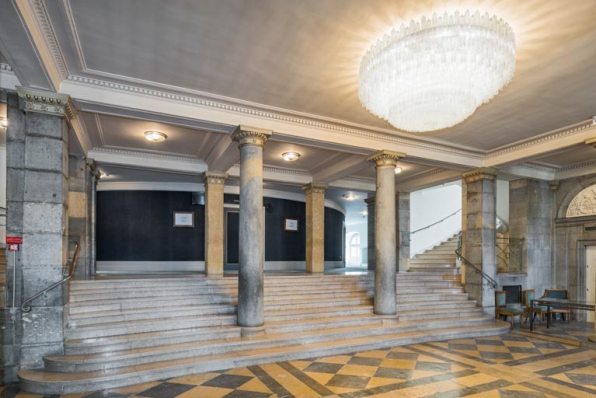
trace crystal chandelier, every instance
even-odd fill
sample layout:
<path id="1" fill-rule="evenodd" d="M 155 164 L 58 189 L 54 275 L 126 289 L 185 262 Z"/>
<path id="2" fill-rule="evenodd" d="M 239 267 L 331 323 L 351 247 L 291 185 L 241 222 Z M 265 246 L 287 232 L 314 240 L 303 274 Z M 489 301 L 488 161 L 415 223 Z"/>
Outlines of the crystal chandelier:
<path id="1" fill-rule="evenodd" d="M 375 115 L 387 121 L 399 129 L 412 132 L 427 132 L 454 126 L 472 115 L 477 108 L 491 99 L 510 82 L 515 70 L 516 52 L 514 33 L 508 24 L 500 18 L 477 12 L 472 15 L 469 11 L 464 14 L 457 12 L 451 15 L 446 13 L 440 17 L 434 14 L 432 19 L 422 18 L 421 22 L 412 21 L 409 25 L 395 29 L 376 42 L 367 52 L 361 61 L 359 77 L 359 98 L 364 107 Z"/>

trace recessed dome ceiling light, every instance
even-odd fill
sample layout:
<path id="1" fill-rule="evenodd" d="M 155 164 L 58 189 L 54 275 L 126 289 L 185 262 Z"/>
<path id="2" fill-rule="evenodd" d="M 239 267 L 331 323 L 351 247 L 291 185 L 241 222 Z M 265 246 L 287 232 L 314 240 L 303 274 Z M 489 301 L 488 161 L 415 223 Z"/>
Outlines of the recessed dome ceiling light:
<path id="1" fill-rule="evenodd" d="M 343 197 L 345 200 L 352 201 L 356 199 L 357 199 L 356 195 L 355 195 L 351 193 L 347 193 L 349 194 L 344 194 Z"/>
<path id="2" fill-rule="evenodd" d="M 295 161 L 299 159 L 301 155 L 297 152 L 286 152 L 282 154 L 282 158 L 286 161 L 293 162 L 291 161 Z"/>
<path id="3" fill-rule="evenodd" d="M 167 139 L 167 135 L 161 132 L 157 131 L 146 131 L 144 134 L 146 139 L 149 141 L 154 142 L 162 142 L 166 140 Z"/>
<path id="4" fill-rule="evenodd" d="M 403 167 L 396 167 L 395 170 L 395 174 L 397 174 L 401 173 L 403 169 L 401 168 Z"/>
<path id="5" fill-rule="evenodd" d="M 427 132 L 451 127 L 462 122 L 472 115 L 478 107 L 492 99 L 512 80 L 516 64 L 516 49 L 514 32 L 504 20 L 488 14 L 473 13 L 436 14 L 430 19 L 423 17 L 421 21 L 413 21 L 407 26 L 402 25 L 388 33 L 371 46 L 361 61 L 359 73 L 359 98 L 363 106 L 376 116 L 387 121 L 398 129 L 413 132 Z"/>

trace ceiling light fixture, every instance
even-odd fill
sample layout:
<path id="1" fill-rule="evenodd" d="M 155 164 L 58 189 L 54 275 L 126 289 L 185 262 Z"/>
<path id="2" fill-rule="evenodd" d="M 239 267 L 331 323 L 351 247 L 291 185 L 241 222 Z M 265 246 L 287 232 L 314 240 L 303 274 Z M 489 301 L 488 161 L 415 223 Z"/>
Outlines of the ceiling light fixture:
<path id="1" fill-rule="evenodd" d="M 144 134 L 145 138 L 149 141 L 154 142 L 162 142 L 166 140 L 167 139 L 167 135 L 161 132 L 157 131 L 146 131 Z"/>
<path id="2" fill-rule="evenodd" d="M 100 179 L 101 179 L 105 178 L 109 176 L 110 175 L 102 171 L 100 171 Z"/>
<path id="3" fill-rule="evenodd" d="M 301 155 L 297 152 L 286 152 L 282 154 L 282 158 L 286 161 L 293 162 L 291 161 L 295 161 L 299 159 Z"/>
<path id="4" fill-rule="evenodd" d="M 403 171 L 402 167 L 396 167 L 395 170 L 395 174 L 399 174 Z"/>
<path id="5" fill-rule="evenodd" d="M 355 195 L 351 193 L 347 193 L 349 194 L 344 194 L 343 197 L 345 200 L 352 201 L 356 199 L 357 199 L 356 195 Z"/>
<path id="6" fill-rule="evenodd" d="M 359 75 L 359 98 L 364 107 L 376 116 L 386 120 L 396 128 L 411 132 L 426 132 L 451 127 L 462 122 L 474 113 L 477 108 L 497 95 L 512 79 L 516 62 L 515 36 L 510 26 L 502 19 L 477 12 L 473 14 L 468 11 L 464 14 L 457 13 L 438 16 L 434 14 L 431 20 L 424 17 L 420 22 L 412 21 L 407 27 L 403 25 L 393 30 L 371 46 L 361 61 Z"/>

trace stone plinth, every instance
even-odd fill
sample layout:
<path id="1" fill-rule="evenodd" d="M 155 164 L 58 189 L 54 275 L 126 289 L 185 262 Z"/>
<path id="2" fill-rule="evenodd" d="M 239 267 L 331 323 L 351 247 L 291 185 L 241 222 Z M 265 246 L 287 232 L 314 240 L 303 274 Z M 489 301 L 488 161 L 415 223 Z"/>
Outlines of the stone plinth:
<path id="1" fill-rule="evenodd" d="M 212 277 L 216 277 L 223 276 L 224 258 L 224 191 L 225 181 L 228 175 L 226 173 L 210 172 L 206 172 L 204 178 L 205 190 L 205 271 L 207 276 Z"/>
<path id="2" fill-rule="evenodd" d="M 480 168 L 463 174 L 466 192 L 465 217 L 465 232 L 464 236 L 465 246 L 464 257 L 492 279 L 496 278 L 495 240 L 496 236 L 496 180 L 497 170 L 490 168 Z M 495 305 L 494 298 L 494 288 L 484 279 L 480 273 L 474 271 L 471 266 L 465 266 L 465 288 L 471 299 L 476 300 L 478 305 L 482 307 L 487 314 L 494 314 Z"/>
<path id="3" fill-rule="evenodd" d="M 325 191 L 329 185 L 325 184 L 318 184 L 312 183 L 303 187 L 306 198 L 306 272 L 311 273 L 324 273 L 324 259 L 325 209 Z"/>

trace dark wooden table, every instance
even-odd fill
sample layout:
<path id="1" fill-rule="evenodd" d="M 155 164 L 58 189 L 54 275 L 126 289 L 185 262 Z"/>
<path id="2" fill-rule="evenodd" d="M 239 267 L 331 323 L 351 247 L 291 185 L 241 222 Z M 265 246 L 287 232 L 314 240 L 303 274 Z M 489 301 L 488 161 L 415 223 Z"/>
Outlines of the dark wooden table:
<path id="1" fill-rule="evenodd" d="M 566 299 L 548 298 L 544 298 L 534 299 L 531 300 L 530 313 L 530 331 L 533 331 L 534 317 L 533 315 L 534 305 L 547 307 L 547 328 L 550 328 L 551 312 L 551 308 L 554 307 L 570 309 L 578 309 L 588 311 L 595 311 L 595 303 L 586 301 L 574 300 Z"/>

